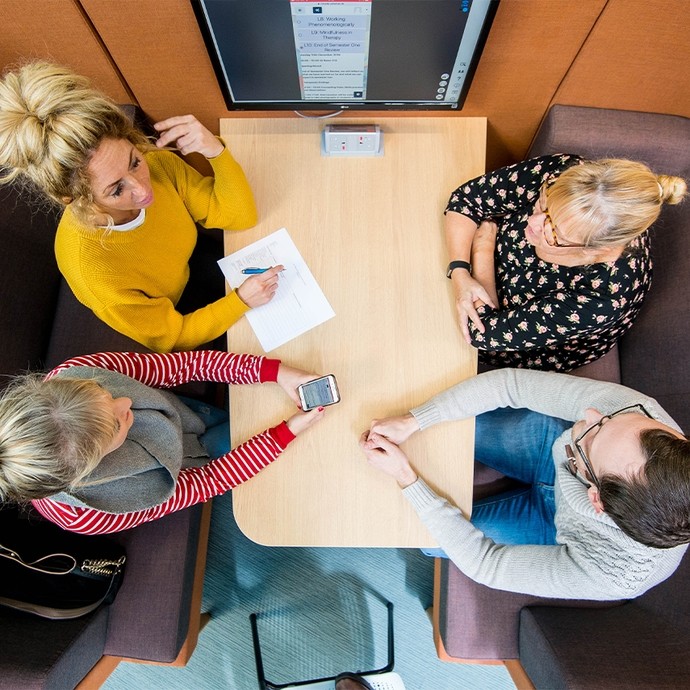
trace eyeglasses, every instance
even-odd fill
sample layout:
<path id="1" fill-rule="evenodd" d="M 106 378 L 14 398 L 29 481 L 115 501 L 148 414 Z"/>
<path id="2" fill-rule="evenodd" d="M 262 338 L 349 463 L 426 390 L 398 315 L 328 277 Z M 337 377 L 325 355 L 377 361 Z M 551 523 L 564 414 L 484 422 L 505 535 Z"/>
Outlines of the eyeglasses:
<path id="1" fill-rule="evenodd" d="M 547 208 L 547 191 L 548 185 L 545 184 L 541 187 L 538 201 L 541 213 L 545 216 L 545 222 L 542 229 L 545 241 L 550 246 L 564 248 L 584 248 L 588 245 L 582 244 L 563 243 L 559 240 L 556 227 Z M 546 222 L 548 222 L 550 232 L 547 231 Z"/>
<path id="2" fill-rule="evenodd" d="M 610 414 L 604 416 L 596 423 L 589 427 L 574 440 L 574 444 L 585 466 L 584 479 L 580 474 L 577 467 L 575 455 L 571 446 L 567 443 L 565 447 L 567 458 L 566 466 L 570 473 L 588 488 L 593 484 L 600 490 L 600 483 L 594 471 L 590 461 L 580 443 L 586 435 L 599 428 L 607 421 L 616 416 L 634 411 L 645 415 L 649 418 L 653 418 L 651 414 L 644 408 L 642 404 L 635 404 L 623 408 Z"/>

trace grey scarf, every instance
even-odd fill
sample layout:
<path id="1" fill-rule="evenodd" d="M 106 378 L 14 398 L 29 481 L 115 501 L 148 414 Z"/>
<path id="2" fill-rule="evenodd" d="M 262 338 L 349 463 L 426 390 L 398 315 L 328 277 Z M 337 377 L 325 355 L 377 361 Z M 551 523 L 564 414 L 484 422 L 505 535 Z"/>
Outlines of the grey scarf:
<path id="1" fill-rule="evenodd" d="M 53 500 L 75 506 L 93 508 L 107 512 L 120 513 L 143 510 L 156 506 L 168 499 L 173 494 L 180 468 L 201 466 L 209 460 L 197 437 L 206 430 L 203 421 L 173 394 L 167 391 L 153 388 L 120 373 L 93 367 L 73 367 L 62 371 L 55 376 L 66 378 L 94 379 L 115 397 L 127 397 L 132 399 L 133 424 L 123 445 L 103 458 L 99 464 L 72 493 L 63 492 L 50 496 Z"/>

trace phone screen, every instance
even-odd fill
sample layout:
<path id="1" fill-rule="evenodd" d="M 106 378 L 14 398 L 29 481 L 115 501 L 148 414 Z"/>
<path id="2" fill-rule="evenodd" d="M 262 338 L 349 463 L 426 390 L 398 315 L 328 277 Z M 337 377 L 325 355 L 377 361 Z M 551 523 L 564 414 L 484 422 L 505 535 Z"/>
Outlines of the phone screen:
<path id="1" fill-rule="evenodd" d="M 305 410 L 312 409 L 320 406 L 332 404 L 338 400 L 337 390 L 333 390 L 330 377 L 323 377 L 302 385 L 300 388 Z"/>

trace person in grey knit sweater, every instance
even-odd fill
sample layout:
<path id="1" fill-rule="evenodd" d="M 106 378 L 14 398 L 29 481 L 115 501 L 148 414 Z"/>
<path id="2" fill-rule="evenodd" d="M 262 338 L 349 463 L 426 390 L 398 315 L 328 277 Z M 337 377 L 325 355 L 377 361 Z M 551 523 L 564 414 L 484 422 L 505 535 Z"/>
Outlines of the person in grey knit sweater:
<path id="1" fill-rule="evenodd" d="M 553 598 L 604 600 L 629 599 L 639 596 L 674 573 L 690 543 L 690 443 L 670 416 L 652 398 L 620 385 L 556 373 L 515 369 L 502 369 L 478 375 L 444 391 L 405 415 L 374 420 L 359 442 L 370 464 L 395 478 L 419 516 L 444 551 L 462 572 L 476 581 L 492 588 Z M 436 494 L 417 473 L 399 446 L 414 433 L 438 423 L 476 417 L 476 458 L 525 483 L 527 488 L 476 502 L 471 519 Z"/>

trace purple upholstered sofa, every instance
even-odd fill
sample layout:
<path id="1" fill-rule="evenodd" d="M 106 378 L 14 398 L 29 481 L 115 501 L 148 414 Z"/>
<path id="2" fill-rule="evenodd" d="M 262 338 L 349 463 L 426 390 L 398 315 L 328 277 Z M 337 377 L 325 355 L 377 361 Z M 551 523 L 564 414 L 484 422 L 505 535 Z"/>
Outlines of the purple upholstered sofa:
<path id="1" fill-rule="evenodd" d="M 590 602 L 562 602 L 492 590 L 469 579 L 447 560 L 437 559 L 434 604 L 434 631 L 439 656 L 449 661 L 505 662 L 519 687 L 556 688 L 686 688 L 690 683 L 690 556 L 686 556 L 675 575 L 637 600 L 604 607 Z M 690 199 L 678 206 L 666 206 L 652 232 L 653 285 L 639 318 L 613 351 L 575 373 L 588 377 L 616 381 L 655 397 L 688 433 L 690 426 Z M 555 105 L 548 113 L 529 151 L 529 156 L 560 152 L 577 153 L 589 158 L 622 157 L 643 161 L 657 172 L 679 175 L 690 181 L 690 119 L 678 116 Z M 502 486 L 503 478 L 479 466 L 474 477 L 476 495 L 491 494 Z"/>

